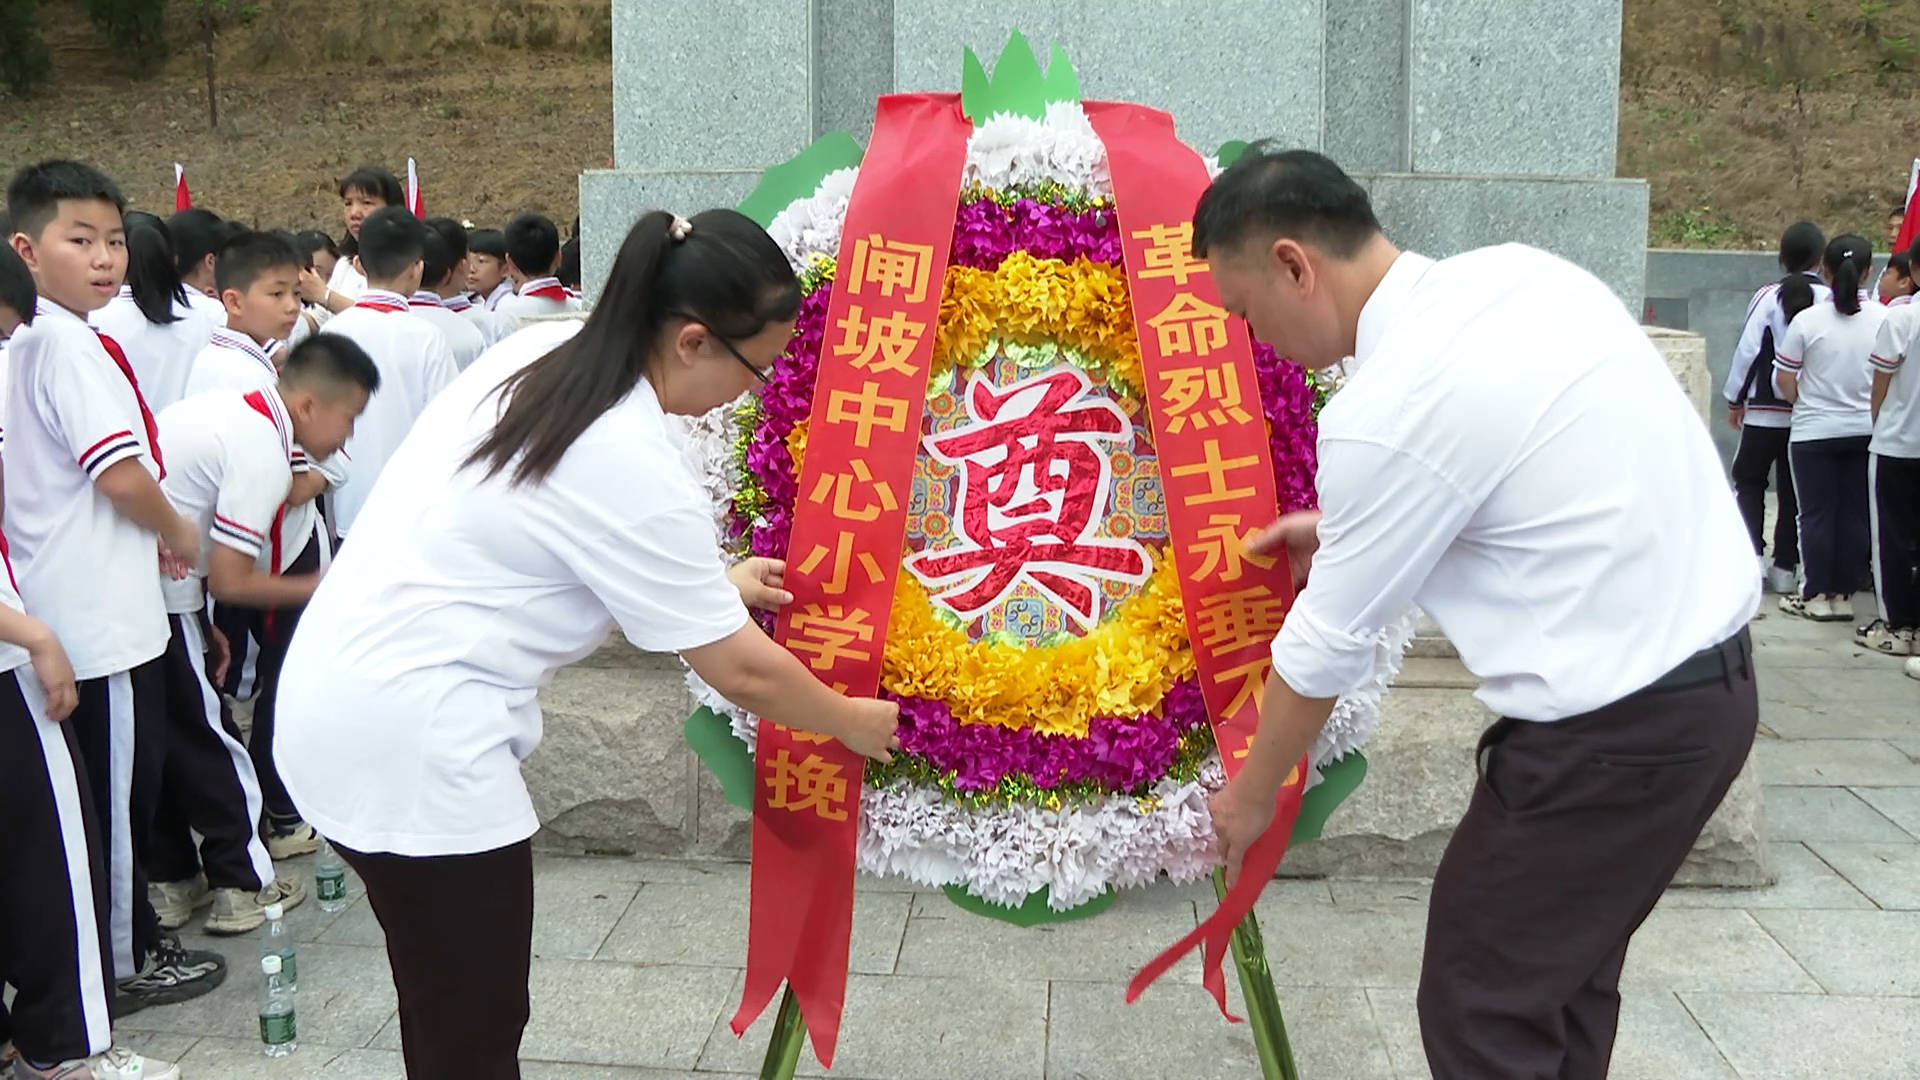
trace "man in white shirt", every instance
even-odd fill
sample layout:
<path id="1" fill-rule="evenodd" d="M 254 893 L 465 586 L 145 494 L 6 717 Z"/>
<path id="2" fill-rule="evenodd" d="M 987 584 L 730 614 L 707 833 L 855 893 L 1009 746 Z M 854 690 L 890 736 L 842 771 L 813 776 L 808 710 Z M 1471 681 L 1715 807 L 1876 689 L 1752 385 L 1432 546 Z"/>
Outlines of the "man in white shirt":
<path id="1" fill-rule="evenodd" d="M 438 328 L 446 338 L 457 368 L 464 371 L 489 344 L 475 323 L 448 308 L 449 298 L 465 299 L 457 284 L 465 281 L 464 252 L 456 256 L 439 230 L 429 221 L 424 237 L 423 284 L 408 300 L 413 314 Z"/>
<path id="2" fill-rule="evenodd" d="M 1319 512 L 1283 517 L 1256 546 L 1286 549 L 1304 586 L 1275 641 L 1258 732 L 1243 770 L 1211 803 L 1230 876 L 1271 820 L 1282 780 L 1313 742 L 1337 698 L 1368 678 L 1378 634 L 1411 604 L 1426 609 L 1483 681 L 1478 697 L 1503 716 L 1481 739 L 1479 783 L 1434 880 L 1419 1004 L 1427 1057 L 1437 1080 L 1555 1077 L 1582 1080 L 1605 1076 L 1618 1010 L 1617 984 L 1628 943 L 1746 760 L 1758 719 L 1747 626 L 1762 590 L 1746 534 L 1705 429 L 1646 337 L 1603 282 L 1547 253 L 1511 244 L 1437 262 L 1397 250 L 1381 233 L 1365 192 L 1326 157 L 1254 147 L 1214 182 L 1195 212 L 1194 254 L 1210 260 L 1224 306 L 1279 352 L 1315 370 L 1354 357 L 1353 373 L 1319 418 Z"/>
<path id="3" fill-rule="evenodd" d="M 1784 594 L 1798 591 L 1795 572 L 1801 563 L 1796 527 L 1797 511 L 1788 446 L 1794 406 L 1777 395 L 1772 366 L 1778 345 L 1785 337 L 1789 324 L 1780 302 L 1780 282 L 1772 282 L 1757 290 L 1749 304 L 1743 332 L 1733 355 L 1723 393 L 1728 406 L 1728 424 L 1741 433 L 1731 473 L 1738 502 L 1756 554 L 1762 557 L 1769 588 Z M 1820 227 L 1803 220 L 1783 231 L 1778 258 L 1784 272 L 1808 277 L 1818 302 L 1830 301 L 1831 291 L 1816 272 L 1827 241 Z M 1778 501 L 1771 561 L 1765 559 L 1764 515 L 1770 472 Z"/>
<path id="4" fill-rule="evenodd" d="M 557 226 L 542 214 L 524 213 L 512 219 L 505 230 L 508 271 L 514 283 L 514 294 L 499 301 L 495 309 L 497 314 L 518 319 L 579 311 L 580 303 L 571 297 L 554 272 L 560 257 L 561 240 Z"/>
<path id="5" fill-rule="evenodd" d="M 410 311 L 408 301 L 422 281 L 426 226 L 403 207 L 389 206 L 372 212 L 360 226 L 358 259 L 367 273 L 369 285 L 356 304 L 329 321 L 328 332 L 350 338 L 372 357 L 380 373 L 380 385 L 343 450 L 352 472 L 334 496 L 335 530 L 344 544 L 353 522 L 386 463 L 428 403 L 459 373 L 444 333 Z"/>

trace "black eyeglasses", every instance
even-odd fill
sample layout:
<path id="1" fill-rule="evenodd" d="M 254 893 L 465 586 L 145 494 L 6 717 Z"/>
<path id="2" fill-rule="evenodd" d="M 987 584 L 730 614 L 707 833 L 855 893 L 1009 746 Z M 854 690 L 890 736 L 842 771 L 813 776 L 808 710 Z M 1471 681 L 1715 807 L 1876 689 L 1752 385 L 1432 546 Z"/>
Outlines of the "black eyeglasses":
<path id="1" fill-rule="evenodd" d="M 716 340 L 763 385 L 771 383 L 769 371 L 749 361 L 728 339 L 715 332 L 709 324 L 707 327 L 712 337 Z M 707 325 L 695 316 L 681 312 L 669 312 L 670 315 Z"/>

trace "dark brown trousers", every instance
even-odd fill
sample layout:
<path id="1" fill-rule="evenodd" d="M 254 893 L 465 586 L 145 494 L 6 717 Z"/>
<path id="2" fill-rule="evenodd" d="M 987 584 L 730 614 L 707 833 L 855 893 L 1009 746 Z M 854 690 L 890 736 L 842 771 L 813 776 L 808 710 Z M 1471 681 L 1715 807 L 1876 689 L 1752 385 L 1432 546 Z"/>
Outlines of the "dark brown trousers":
<path id="1" fill-rule="evenodd" d="M 1719 647 L 1728 667 L 1725 676 L 1686 689 L 1642 692 L 1590 713 L 1547 724 L 1500 719 L 1480 739 L 1480 774 L 1468 809 L 1450 841 L 1433 884 L 1418 1006 L 1425 1049 L 1435 1080 L 1599 1080 L 1607 1075 L 1620 1006 L 1618 982 L 1631 936 L 1653 908 L 1746 760 L 1758 725 L 1750 639 L 1744 631 Z"/>
<path id="2" fill-rule="evenodd" d="M 530 841 L 472 855 L 421 857 L 359 853 L 335 846 L 364 883 L 370 904 L 383 929 L 396 990 L 406 1073 L 413 1080 L 519 1080 L 518 1049 L 530 1012 L 529 985 L 534 894 Z"/>

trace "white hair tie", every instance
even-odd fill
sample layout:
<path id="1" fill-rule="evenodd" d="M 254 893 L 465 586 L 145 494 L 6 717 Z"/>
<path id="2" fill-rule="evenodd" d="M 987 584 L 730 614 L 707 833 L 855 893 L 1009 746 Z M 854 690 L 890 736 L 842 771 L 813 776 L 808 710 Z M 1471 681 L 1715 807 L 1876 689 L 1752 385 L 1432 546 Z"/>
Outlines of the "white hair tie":
<path id="1" fill-rule="evenodd" d="M 677 243 L 685 241 L 693 230 L 693 225 L 688 219 L 675 215 L 669 225 L 668 232 L 670 239 Z"/>

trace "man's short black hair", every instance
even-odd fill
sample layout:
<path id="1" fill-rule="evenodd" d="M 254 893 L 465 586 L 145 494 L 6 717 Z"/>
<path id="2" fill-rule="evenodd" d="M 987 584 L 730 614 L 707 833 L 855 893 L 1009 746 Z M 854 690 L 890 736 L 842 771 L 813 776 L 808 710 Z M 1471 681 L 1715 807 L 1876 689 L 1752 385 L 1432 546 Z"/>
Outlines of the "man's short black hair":
<path id="1" fill-rule="evenodd" d="M 497 229 L 475 229 L 468 233 L 468 249 L 471 254 L 489 255 L 495 258 L 504 259 L 507 253 L 505 234 Z"/>
<path id="2" fill-rule="evenodd" d="M 1353 256 L 1382 230 L 1365 190 L 1328 157 L 1309 150 L 1272 150 L 1265 141 L 1249 145 L 1234 164 L 1213 181 L 1198 203 L 1193 222 L 1193 253 L 1205 259 L 1212 250 L 1231 250 L 1250 238 L 1271 234 L 1313 244 L 1339 259 Z"/>
<path id="3" fill-rule="evenodd" d="M 402 206 L 405 202 L 404 190 L 398 178 L 390 171 L 381 167 L 368 165 L 360 167 L 341 180 L 338 186 L 338 194 L 343 199 L 351 192 L 356 191 L 378 197 L 385 206 Z"/>
<path id="4" fill-rule="evenodd" d="M 421 288 L 430 291 L 437 291 L 440 285 L 450 272 L 456 260 L 446 240 L 438 231 L 429 226 L 424 230 L 423 243 L 423 271 Z"/>
<path id="5" fill-rule="evenodd" d="M 428 229 L 439 236 L 446 245 L 449 255 L 449 266 L 466 257 L 469 251 L 469 238 L 467 230 L 456 220 L 444 217 L 435 217 L 424 220 Z"/>
<path id="6" fill-rule="evenodd" d="M 371 280 L 385 281 L 399 275 L 414 263 L 422 261 L 428 230 L 422 222 L 403 206 L 389 205 L 374 211 L 365 218 L 360 228 L 358 253 L 365 274 Z"/>
<path id="7" fill-rule="evenodd" d="M 370 395 L 379 390 L 380 375 L 376 364 L 361 346 L 346 336 L 322 331 L 304 340 L 290 350 L 280 370 L 280 381 L 289 387 L 310 389 L 329 397 L 348 384 L 362 388 Z"/>
<path id="8" fill-rule="evenodd" d="M 558 228 L 551 219 L 536 213 L 522 213 L 509 222 L 504 232 L 507 256 L 522 274 L 538 277 L 550 274 L 556 266 L 561 244 Z"/>
<path id="9" fill-rule="evenodd" d="M 577 291 L 581 286 L 581 243 L 579 237 L 575 236 L 562 245 L 558 267 L 555 274 L 563 287 Z"/>
<path id="10" fill-rule="evenodd" d="M 0 244 L 0 305 L 8 308 L 25 323 L 30 324 L 34 317 L 37 301 L 37 290 L 31 272 L 9 244 Z"/>
<path id="11" fill-rule="evenodd" d="M 222 294 L 231 289 L 245 293 L 257 281 L 271 270 L 284 268 L 298 271 L 305 268 L 299 252 L 286 240 L 269 232 L 250 232 L 227 243 L 215 258 L 215 287 Z"/>
<path id="12" fill-rule="evenodd" d="M 16 230 L 37 239 L 58 215 L 60 202 L 77 200 L 110 202 L 122 214 L 126 208 L 126 199 L 112 179 L 96 168 L 76 161 L 53 159 L 24 167 L 14 174 L 6 191 L 6 212 Z"/>

